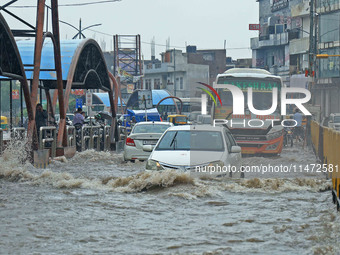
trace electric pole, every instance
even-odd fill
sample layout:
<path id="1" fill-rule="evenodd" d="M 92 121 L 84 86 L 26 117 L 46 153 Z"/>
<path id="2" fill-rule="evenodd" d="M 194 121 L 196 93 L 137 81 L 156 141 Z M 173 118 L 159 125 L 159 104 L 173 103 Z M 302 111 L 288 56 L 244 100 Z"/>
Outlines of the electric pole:
<path id="1" fill-rule="evenodd" d="M 310 24 L 309 43 L 309 60 L 308 71 L 308 75 L 311 76 L 313 75 L 314 65 L 314 42 L 315 38 L 314 33 L 314 1 L 316 0 L 310 0 Z"/>

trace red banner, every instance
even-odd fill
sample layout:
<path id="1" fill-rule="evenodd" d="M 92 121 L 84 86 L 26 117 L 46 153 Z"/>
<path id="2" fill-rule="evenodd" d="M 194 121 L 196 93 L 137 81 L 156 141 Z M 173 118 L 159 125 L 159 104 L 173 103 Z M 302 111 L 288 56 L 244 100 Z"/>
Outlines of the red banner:
<path id="1" fill-rule="evenodd" d="M 19 99 L 19 90 L 12 90 L 12 98 L 13 100 L 18 99 Z"/>
<path id="2" fill-rule="evenodd" d="M 84 95 L 85 94 L 83 89 L 75 89 L 73 90 L 72 90 L 71 94 L 78 95 Z"/>
<path id="3" fill-rule="evenodd" d="M 249 30 L 260 30 L 260 24 L 249 24 Z"/>

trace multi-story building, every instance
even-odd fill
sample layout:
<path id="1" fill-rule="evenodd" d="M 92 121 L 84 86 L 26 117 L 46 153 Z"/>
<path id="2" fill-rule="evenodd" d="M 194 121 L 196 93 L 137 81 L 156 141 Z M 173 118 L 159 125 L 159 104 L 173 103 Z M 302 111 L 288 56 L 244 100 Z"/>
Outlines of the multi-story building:
<path id="1" fill-rule="evenodd" d="M 331 113 L 340 112 L 340 56 L 335 57 L 329 57 L 326 59 L 321 59 L 317 60 L 316 75 L 316 79 L 312 94 L 314 98 L 314 103 L 320 105 L 323 116 L 327 117 Z M 316 23 L 318 26 L 318 54 L 339 55 L 340 51 L 340 0 L 316 0 L 316 6 L 317 18 Z"/>
<path id="2" fill-rule="evenodd" d="M 259 4 L 259 22 L 260 26 L 259 37 L 251 38 L 251 47 L 253 51 L 253 67 L 264 68 L 276 75 L 280 75 L 289 87 L 292 74 L 293 75 L 304 73 L 305 68 L 308 68 L 309 34 L 309 0 L 256 0 Z"/>
<path id="3" fill-rule="evenodd" d="M 173 95 L 182 98 L 192 96 L 192 88 L 196 86 L 198 81 L 202 82 L 209 83 L 209 65 L 205 64 L 197 64 L 189 63 L 187 54 L 179 50 L 173 49 L 161 54 L 161 61 L 157 60 L 145 61 L 144 66 L 144 89 L 166 89 Z"/>
<path id="4" fill-rule="evenodd" d="M 188 63 L 191 64 L 208 65 L 209 67 L 209 80 L 208 84 L 212 85 L 216 78 L 218 74 L 223 73 L 226 69 L 226 50 L 224 49 L 216 49 L 202 50 L 198 50 L 197 51 L 196 46 L 187 46 L 187 51 L 186 55 L 188 60 Z"/>
<path id="5" fill-rule="evenodd" d="M 251 47 L 253 55 L 253 67 L 268 69 L 271 73 L 287 78 L 289 77 L 289 53 L 288 34 L 287 29 L 290 25 L 291 21 L 289 18 L 291 16 L 290 13 L 289 1 L 285 0 L 256 0 L 259 4 L 259 22 L 260 26 L 259 37 L 253 38 L 251 40 Z"/>
<path id="6" fill-rule="evenodd" d="M 326 59 L 317 59 L 315 65 L 315 78 L 305 77 L 304 73 L 310 66 L 309 52 L 310 48 L 310 42 L 314 44 L 311 48 L 316 48 L 316 54 L 321 54 L 336 55 L 340 54 L 340 0 L 312 0 L 315 6 L 312 28 L 317 35 L 315 39 L 310 40 L 310 31 L 311 27 L 310 20 L 310 0 L 256 0 L 259 2 L 260 22 L 261 29 L 259 33 L 259 37 L 251 39 L 251 47 L 253 51 L 253 67 L 265 68 L 275 74 L 280 75 L 288 86 L 308 87 L 312 89 L 312 103 L 315 105 L 320 105 L 322 117 L 326 117 L 333 112 L 340 112 L 340 57 L 330 57 Z"/>

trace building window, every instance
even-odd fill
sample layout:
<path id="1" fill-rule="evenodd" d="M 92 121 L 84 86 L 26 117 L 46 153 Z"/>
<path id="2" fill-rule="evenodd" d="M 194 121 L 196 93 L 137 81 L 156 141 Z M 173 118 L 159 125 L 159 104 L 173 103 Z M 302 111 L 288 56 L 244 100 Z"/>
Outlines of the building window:
<path id="1" fill-rule="evenodd" d="M 180 90 L 183 90 L 184 89 L 183 82 L 183 77 L 180 77 Z"/>
<path id="2" fill-rule="evenodd" d="M 155 68 L 158 68 L 156 69 L 161 68 L 161 63 L 156 63 L 155 66 Z"/>
<path id="3" fill-rule="evenodd" d="M 154 79 L 154 89 L 160 89 L 160 83 L 161 85 L 160 79 Z"/>
<path id="4" fill-rule="evenodd" d="M 150 64 L 147 64 L 147 69 L 152 69 L 152 63 L 148 63 Z"/>
<path id="5" fill-rule="evenodd" d="M 145 89 L 151 89 L 151 79 L 145 79 Z"/>

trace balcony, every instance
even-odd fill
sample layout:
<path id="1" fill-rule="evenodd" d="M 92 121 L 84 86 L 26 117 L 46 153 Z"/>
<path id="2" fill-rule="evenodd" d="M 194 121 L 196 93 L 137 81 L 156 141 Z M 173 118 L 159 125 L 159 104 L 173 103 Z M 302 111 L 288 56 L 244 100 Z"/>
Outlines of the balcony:
<path id="1" fill-rule="evenodd" d="M 290 55 L 298 54 L 302 54 L 308 52 L 309 48 L 309 38 L 307 37 L 299 39 L 295 39 L 291 41 L 290 40 L 289 51 Z"/>
<path id="2" fill-rule="evenodd" d="M 290 67 L 288 66 L 273 66 L 269 68 L 269 72 L 275 75 L 284 76 L 285 76 L 289 75 L 290 69 Z"/>
<path id="3" fill-rule="evenodd" d="M 264 35 L 259 38 L 260 37 L 255 38 L 251 38 L 251 49 L 253 49 L 253 50 L 265 47 L 269 47 L 276 46 L 284 45 L 288 44 L 289 40 L 288 39 L 288 33 L 286 32 L 283 33 L 275 34 Z M 265 40 L 262 40 L 266 38 L 269 38 Z"/>

